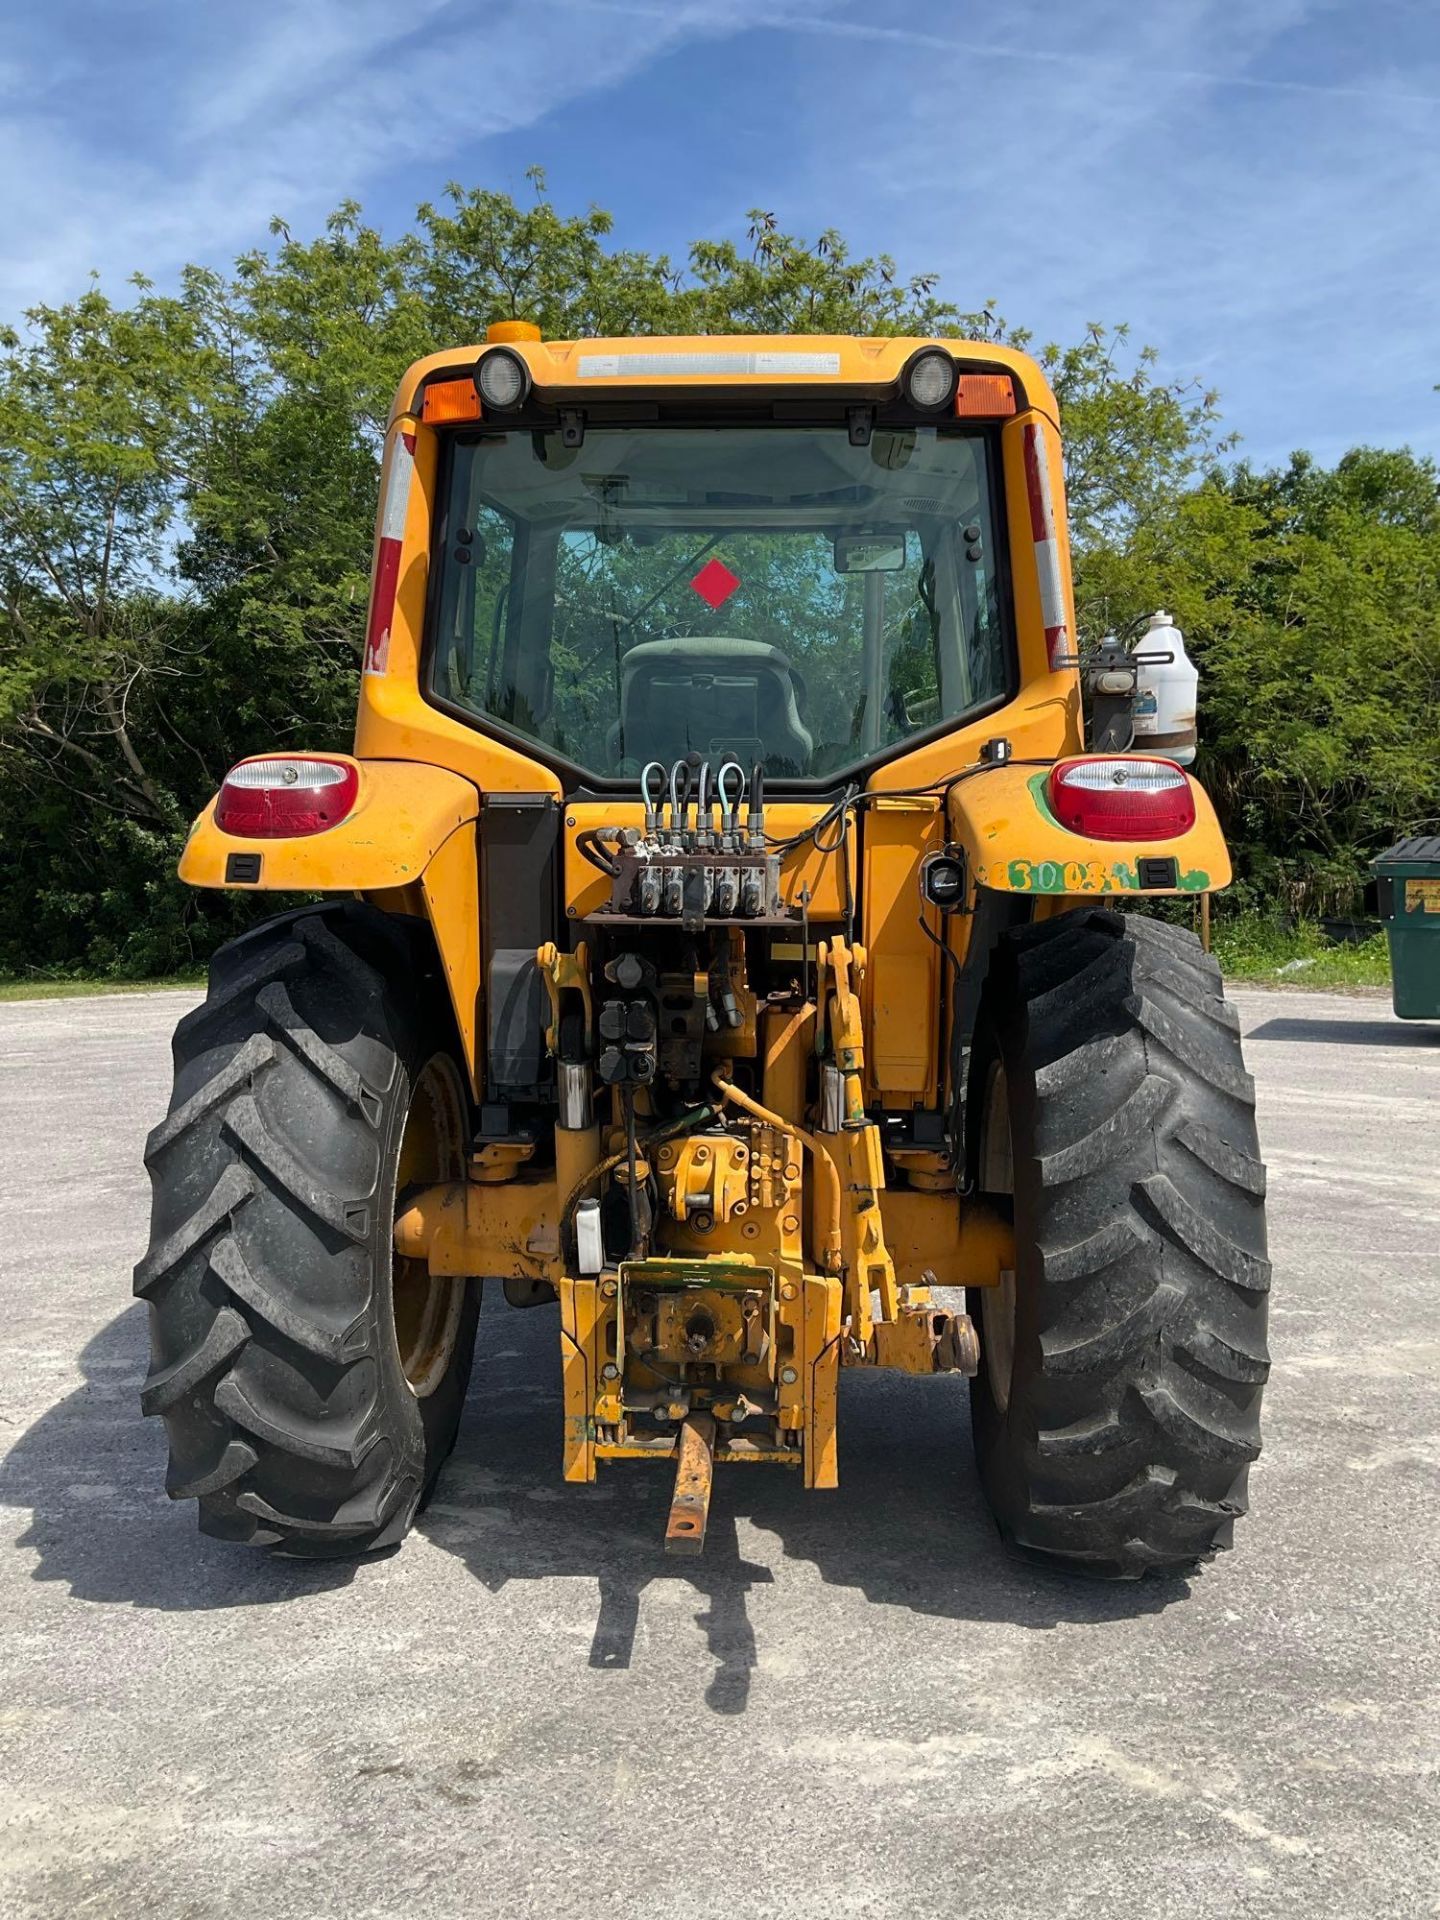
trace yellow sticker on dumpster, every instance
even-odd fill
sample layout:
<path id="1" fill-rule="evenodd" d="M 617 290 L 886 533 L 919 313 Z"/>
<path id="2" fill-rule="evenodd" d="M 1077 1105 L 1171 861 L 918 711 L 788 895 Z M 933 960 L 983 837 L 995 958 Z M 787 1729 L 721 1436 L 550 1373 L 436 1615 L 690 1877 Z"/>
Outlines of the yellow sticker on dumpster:
<path id="1" fill-rule="evenodd" d="M 1440 878 L 1410 878 L 1405 882 L 1405 900 L 1407 913 L 1432 913 L 1440 915 Z"/>

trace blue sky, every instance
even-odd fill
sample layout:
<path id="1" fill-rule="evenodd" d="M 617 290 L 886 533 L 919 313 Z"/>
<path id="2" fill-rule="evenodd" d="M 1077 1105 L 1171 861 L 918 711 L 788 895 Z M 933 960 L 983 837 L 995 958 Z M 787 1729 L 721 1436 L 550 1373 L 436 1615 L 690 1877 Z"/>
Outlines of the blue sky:
<path id="1" fill-rule="evenodd" d="M 448 179 L 524 191 L 524 168 L 541 164 L 562 207 L 609 206 L 620 242 L 682 254 L 692 237 L 743 236 L 747 208 L 763 205 L 802 234 L 835 225 L 862 251 L 889 250 L 905 272 L 934 270 L 962 306 L 995 297 L 1004 316 L 1044 339 L 1075 339 L 1089 320 L 1128 320 L 1169 372 L 1214 384 L 1251 457 L 1278 460 L 1300 445 L 1329 460 L 1355 442 L 1440 446 L 1440 0 L 887 0 L 386 0 L 103 0 L 9 0 L 0 72 L 0 317 L 80 291 L 93 268 L 113 291 L 138 267 L 163 286 L 187 258 L 223 263 L 263 238 L 272 213 L 304 234 L 343 196 L 395 230 Z"/>

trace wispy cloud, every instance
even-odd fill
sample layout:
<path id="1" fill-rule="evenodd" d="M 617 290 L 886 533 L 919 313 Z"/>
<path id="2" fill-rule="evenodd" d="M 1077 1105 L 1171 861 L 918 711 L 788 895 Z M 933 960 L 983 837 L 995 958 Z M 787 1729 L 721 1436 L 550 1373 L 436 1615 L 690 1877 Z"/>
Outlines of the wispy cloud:
<path id="1" fill-rule="evenodd" d="M 798 228 L 837 227 L 861 248 L 890 251 L 906 272 L 937 269 L 962 307 L 996 295 L 1003 313 L 1045 338 L 1075 339 L 1089 319 L 1129 319 L 1174 373 L 1200 373 L 1223 389 L 1228 417 L 1263 457 L 1306 443 L 1325 456 L 1362 437 L 1440 446 L 1436 328 L 1440 273 L 1426 241 L 1440 226 L 1440 17 L 1421 0 L 1008 0 L 1002 11 L 978 0 L 779 0 L 409 0 L 248 0 L 245 9 L 195 6 L 188 0 L 38 0 L 7 22 L 0 85 L 0 318 L 79 290 L 93 267 L 113 286 L 139 267 L 163 284 L 190 257 L 221 263 L 261 239 L 274 213 L 304 234 L 343 197 L 397 227 L 448 178 L 513 185 L 527 162 L 547 163 L 567 200 L 606 200 L 623 242 L 682 249 L 699 232 L 740 234 L 746 207 L 763 203 Z"/>
<path id="2" fill-rule="evenodd" d="M 378 0 L 320 0 L 301 8 L 261 2 L 242 14 L 211 13 L 220 31 L 180 33 L 180 8 L 85 10 L 90 38 L 79 69 L 60 7 L 50 36 L 31 27 L 14 55 L 10 105 L 0 116 L 0 177 L 26 183 L 22 195 L 0 197 L 0 315 L 76 292 L 92 269 L 113 282 L 138 267 L 161 278 L 194 253 L 209 258 L 262 237 L 269 216 L 314 220 L 344 197 L 361 195 L 393 168 L 422 165 L 437 184 L 488 140 L 529 127 L 579 98 L 615 87 L 688 42 L 725 36 L 764 17 L 763 0 L 723 0 L 704 6 L 678 4 L 660 17 L 620 21 L 576 0 L 553 0 L 541 22 L 528 0 L 414 0 L 404 10 Z M 140 50 L 126 43 L 136 13 L 159 19 L 159 44 Z M 87 117 L 87 94 L 102 91 L 106 101 L 99 121 Z"/>
<path id="3" fill-rule="evenodd" d="M 1124 79 L 1128 84 L 1150 81 L 1179 82 L 1209 89 L 1285 93 L 1383 103 L 1394 102 L 1440 107 L 1440 92 L 1412 92 L 1401 86 L 1359 87 L 1342 83 L 1253 74 L 1214 66 L 1137 65 L 1134 60 L 1074 48 L 1058 49 L 1041 45 L 1021 45 L 961 37 L 916 26 L 845 18 L 832 11 L 795 12 L 776 9 L 766 16 L 765 24 L 771 31 L 803 35 L 833 43 L 846 40 L 976 60 L 1077 70 Z M 594 11 L 660 23 L 671 16 L 669 9 L 635 0 L 587 0 Z M 1233 47 L 1237 23 L 1242 45 L 1248 38 L 1246 17 L 1226 6 L 1224 43 Z M 1275 30 L 1275 11 L 1260 8 L 1249 14 L 1249 27 L 1259 24 Z M 1144 18 L 1128 8 L 1130 28 Z"/>
<path id="4" fill-rule="evenodd" d="M 819 68 L 813 94 L 825 101 L 855 72 L 847 40 L 867 47 L 864 141 L 812 111 L 796 142 L 809 158 L 792 180 L 797 201 L 818 213 L 832 168 L 844 164 L 855 237 L 891 250 L 909 267 L 938 268 L 962 305 L 997 296 L 1001 311 L 1047 338 L 1074 339 L 1089 320 L 1131 320 L 1137 338 L 1159 344 L 1167 370 L 1213 379 L 1256 456 L 1274 459 L 1303 444 L 1328 458 L 1361 438 L 1440 446 L 1435 321 L 1440 271 L 1416 237 L 1440 227 L 1440 28 L 1432 11 L 1379 0 L 1365 11 L 1337 0 L 1182 0 L 1140 8 L 1119 0 L 1008 8 L 1009 45 L 941 30 L 902 0 L 883 27 L 855 17 L 802 25 Z"/>

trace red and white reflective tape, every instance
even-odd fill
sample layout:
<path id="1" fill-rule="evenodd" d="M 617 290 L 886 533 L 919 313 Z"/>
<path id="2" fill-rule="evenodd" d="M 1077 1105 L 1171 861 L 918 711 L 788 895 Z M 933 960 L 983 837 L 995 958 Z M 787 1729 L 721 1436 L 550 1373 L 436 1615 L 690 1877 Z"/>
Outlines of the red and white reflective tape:
<path id="1" fill-rule="evenodd" d="M 375 567 L 363 670 L 367 674 L 383 675 L 387 671 L 389 646 L 399 579 L 400 561 L 414 465 L 415 437 L 413 431 L 396 436 L 386 479 L 378 533 Z"/>
<path id="2" fill-rule="evenodd" d="M 1038 585 L 1044 623 L 1047 657 L 1052 670 L 1068 650 L 1064 583 L 1060 559 L 1044 429 L 1039 423 L 1026 423 L 1024 430 L 1024 462 Z"/>

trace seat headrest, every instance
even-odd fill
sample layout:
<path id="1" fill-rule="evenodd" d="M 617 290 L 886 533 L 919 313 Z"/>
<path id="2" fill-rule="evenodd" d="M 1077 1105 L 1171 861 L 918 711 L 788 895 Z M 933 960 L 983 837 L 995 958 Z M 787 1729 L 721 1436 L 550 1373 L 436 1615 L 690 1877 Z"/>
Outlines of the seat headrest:
<path id="1" fill-rule="evenodd" d="M 621 662 L 621 729 L 625 759 L 659 759 L 667 764 L 693 750 L 709 756 L 732 753 L 744 760 L 760 756 L 772 772 L 798 775 L 807 772 L 814 742 L 799 713 L 796 676 L 784 651 L 765 642 L 726 636 L 687 636 L 640 643 L 627 652 Z"/>

